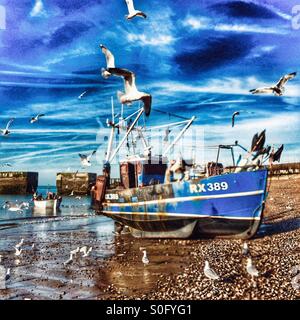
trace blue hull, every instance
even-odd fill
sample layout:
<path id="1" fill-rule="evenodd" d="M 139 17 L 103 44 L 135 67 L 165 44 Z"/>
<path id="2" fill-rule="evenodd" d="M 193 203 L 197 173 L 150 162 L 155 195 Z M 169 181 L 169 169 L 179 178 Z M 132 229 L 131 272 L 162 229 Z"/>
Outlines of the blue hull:
<path id="1" fill-rule="evenodd" d="M 267 178 L 268 174 L 267 169 L 258 171 L 234 173 L 215 176 L 203 179 L 154 185 L 141 188 L 136 188 L 121 190 L 107 190 L 103 207 L 104 214 L 132 228 L 133 235 L 138 237 L 181 238 L 187 238 L 194 234 L 198 237 L 221 237 L 250 238 L 256 233 L 262 217 L 266 195 Z"/>

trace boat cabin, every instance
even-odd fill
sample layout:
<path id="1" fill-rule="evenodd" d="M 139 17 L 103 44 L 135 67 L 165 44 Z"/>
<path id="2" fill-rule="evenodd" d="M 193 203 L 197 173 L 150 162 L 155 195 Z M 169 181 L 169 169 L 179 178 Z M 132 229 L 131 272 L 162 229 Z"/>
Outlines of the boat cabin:
<path id="1" fill-rule="evenodd" d="M 120 169 L 121 185 L 125 188 L 130 188 L 139 187 L 156 184 L 164 183 L 165 175 L 167 168 L 167 158 L 162 158 L 161 156 L 153 157 L 141 158 L 137 158 L 127 159 L 120 162 Z"/>

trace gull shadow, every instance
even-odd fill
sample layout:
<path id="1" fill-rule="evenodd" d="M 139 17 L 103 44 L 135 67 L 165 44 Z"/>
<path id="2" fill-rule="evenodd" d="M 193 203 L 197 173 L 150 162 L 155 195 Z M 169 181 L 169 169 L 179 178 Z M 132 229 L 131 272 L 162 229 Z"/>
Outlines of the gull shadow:
<path id="1" fill-rule="evenodd" d="M 235 283 L 233 282 L 237 279 L 236 278 L 240 277 L 237 275 L 230 275 L 228 276 L 223 278 L 222 281 L 222 282 L 227 283 Z"/>
<path id="2" fill-rule="evenodd" d="M 300 218 L 291 218 L 286 220 L 265 224 L 263 223 L 259 229 L 257 234 L 255 238 L 261 238 L 265 236 L 273 235 L 292 231 L 296 230 L 300 228 Z"/>

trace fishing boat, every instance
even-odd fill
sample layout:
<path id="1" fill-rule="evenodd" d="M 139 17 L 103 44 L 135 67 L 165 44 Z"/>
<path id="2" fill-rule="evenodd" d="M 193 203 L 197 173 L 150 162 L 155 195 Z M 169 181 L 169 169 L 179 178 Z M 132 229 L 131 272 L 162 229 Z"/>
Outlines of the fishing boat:
<path id="1" fill-rule="evenodd" d="M 134 237 L 149 238 L 177 238 L 202 237 L 222 237 L 248 239 L 256 234 L 262 219 L 267 193 L 268 170 L 262 166 L 249 166 L 237 169 L 233 154 L 233 148 L 239 146 L 237 141 L 232 145 L 219 145 L 217 161 L 209 163 L 201 173 L 194 164 L 185 171 L 185 175 L 176 181 L 168 180 L 170 171 L 166 157 L 169 151 L 179 140 L 192 124 L 195 118 L 194 117 L 186 121 L 185 125 L 178 135 L 161 156 L 143 155 L 134 155 L 120 161 L 120 182 L 119 186 L 110 187 L 110 163 L 115 156 L 130 133 L 134 129 L 137 119 L 131 125 L 126 134 L 116 149 L 112 151 L 112 139 L 115 129 L 119 126 L 113 124 L 105 163 L 102 175 L 97 178 L 97 182 L 92 191 L 93 204 L 98 212 L 113 219 L 120 224 L 128 227 Z M 227 172 L 219 161 L 219 153 L 222 148 L 231 149 L 235 171 Z M 137 117 L 144 112 L 140 110 Z"/>
<path id="2" fill-rule="evenodd" d="M 35 209 L 42 210 L 56 210 L 60 208 L 60 205 L 62 200 L 61 198 L 59 199 L 45 199 L 39 200 L 35 199 L 33 200 L 34 206 Z"/>

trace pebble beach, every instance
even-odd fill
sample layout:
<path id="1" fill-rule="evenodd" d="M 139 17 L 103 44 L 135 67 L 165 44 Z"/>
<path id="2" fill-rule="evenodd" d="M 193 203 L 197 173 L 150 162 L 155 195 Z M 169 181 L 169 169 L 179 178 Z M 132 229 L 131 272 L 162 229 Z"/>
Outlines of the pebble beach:
<path id="1" fill-rule="evenodd" d="M 129 234 L 115 235 L 113 222 L 109 218 L 94 216 L 80 216 L 69 219 L 48 220 L 26 226 L 2 229 L 0 251 L 3 266 L 11 268 L 11 278 L 5 289 L 0 290 L 0 299 L 34 300 L 57 299 L 101 299 L 118 300 L 122 299 L 177 300 L 187 299 L 198 300 L 273 300 L 282 299 L 295 300 L 300 298 L 300 292 L 297 278 L 297 268 L 300 264 L 300 198 L 299 187 L 300 177 L 296 175 L 272 179 L 263 222 L 255 238 L 247 241 L 251 258 L 260 275 L 253 280 L 246 272 L 246 256 L 242 254 L 243 241 L 228 239 L 153 240 L 149 239 L 135 239 Z M 70 250 L 83 245 L 92 246 L 93 250 L 88 257 L 77 256 L 71 264 L 64 266 L 64 261 L 68 259 Z M 219 276 L 219 280 L 213 281 L 206 278 L 203 271 L 206 259 Z M 19 257 L 14 256 L 13 244 L 17 242 L 24 237 L 24 253 Z M 142 249 L 146 249 L 150 263 L 145 266 L 142 262 Z"/>

